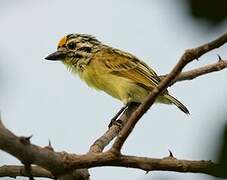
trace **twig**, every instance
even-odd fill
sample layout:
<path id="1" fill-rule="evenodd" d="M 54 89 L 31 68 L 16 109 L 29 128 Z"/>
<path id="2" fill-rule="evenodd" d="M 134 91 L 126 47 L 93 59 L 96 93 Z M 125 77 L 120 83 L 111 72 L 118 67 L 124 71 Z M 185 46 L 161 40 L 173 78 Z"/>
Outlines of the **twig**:
<path id="1" fill-rule="evenodd" d="M 12 133 L 12 132 L 5 128 L 0 118 L 0 149 L 6 152 L 7 152 L 15 157 L 25 164 L 27 163 L 32 164 L 38 165 L 50 171 L 54 178 L 59 177 L 64 174 L 67 173 L 80 176 L 89 177 L 88 171 L 80 168 L 78 167 L 76 170 L 72 169 L 62 162 L 64 162 L 65 153 L 59 153 L 55 152 L 51 149 L 44 147 L 44 148 L 34 145 L 30 143 L 24 143 L 28 141 L 24 141 L 20 140 L 25 138 L 18 137 Z M 86 174 L 83 172 L 87 172 Z M 26 175 L 29 176 L 29 174 Z"/>
<path id="2" fill-rule="evenodd" d="M 0 167 L 0 177 L 6 177 L 6 176 L 15 178 L 19 176 L 29 177 L 29 176 L 26 172 L 24 166 L 7 166 L 5 165 Z M 54 178 L 50 172 L 40 167 L 36 166 L 32 166 L 31 168 L 32 174 L 35 177 L 44 177 L 54 179 Z"/>
<path id="3" fill-rule="evenodd" d="M 15 166 L 5 165 L 0 167 L 0 177 L 10 177 L 15 178 L 21 176 L 25 177 L 29 177 L 29 176 L 26 172 L 24 166 Z M 60 177 L 59 180 L 89 180 L 89 175 L 87 170 L 83 169 L 78 169 L 71 172 L 72 173 L 67 173 L 67 174 Z M 31 166 L 31 170 L 33 177 L 41 177 L 45 178 L 56 179 L 49 171 L 38 166 Z"/>
<path id="4" fill-rule="evenodd" d="M 105 133 L 92 144 L 90 148 L 89 153 L 98 153 L 102 152 L 105 147 L 116 137 L 120 130 L 120 126 L 116 125 L 113 125 L 112 127 L 108 129 Z M 124 112 L 120 117 L 119 119 L 122 121 L 122 126 L 124 126 L 124 125 L 128 119 L 128 118 L 130 115 L 138 106 L 137 104 L 131 104 Z"/>
<path id="5" fill-rule="evenodd" d="M 136 124 L 143 115 L 150 107 L 154 102 L 157 96 L 166 89 L 173 80 L 179 75 L 182 70 L 187 64 L 195 59 L 197 59 L 205 53 L 219 47 L 225 43 L 227 42 L 227 33 L 220 37 L 215 40 L 203 45 L 193 49 L 189 49 L 185 51 L 185 52 L 182 56 L 179 61 L 173 69 L 161 82 L 159 86 L 153 89 L 146 101 L 139 106 L 132 114 L 127 122 L 117 137 L 111 149 L 112 151 L 116 153 L 120 153 L 120 151 L 124 143 Z"/>
<path id="6" fill-rule="evenodd" d="M 186 80 L 191 80 L 193 79 L 201 76 L 210 73 L 222 70 L 226 68 L 227 68 L 227 60 L 219 60 L 219 61 L 213 64 L 211 64 L 198 68 L 188 71 L 180 73 L 171 83 L 171 85 L 175 83 L 176 82 L 178 82 Z M 164 75 L 159 78 L 163 79 L 168 75 Z"/>

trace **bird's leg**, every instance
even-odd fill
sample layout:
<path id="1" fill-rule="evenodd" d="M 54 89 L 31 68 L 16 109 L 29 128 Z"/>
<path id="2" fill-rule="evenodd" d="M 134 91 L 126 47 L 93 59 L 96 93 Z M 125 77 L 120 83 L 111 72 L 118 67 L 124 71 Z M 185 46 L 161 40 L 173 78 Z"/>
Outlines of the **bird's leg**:
<path id="1" fill-rule="evenodd" d="M 124 106 L 123 106 L 111 120 L 108 126 L 109 128 L 114 124 L 116 123 L 119 124 L 121 123 L 117 121 L 117 119 L 128 106 L 128 104 Z"/>

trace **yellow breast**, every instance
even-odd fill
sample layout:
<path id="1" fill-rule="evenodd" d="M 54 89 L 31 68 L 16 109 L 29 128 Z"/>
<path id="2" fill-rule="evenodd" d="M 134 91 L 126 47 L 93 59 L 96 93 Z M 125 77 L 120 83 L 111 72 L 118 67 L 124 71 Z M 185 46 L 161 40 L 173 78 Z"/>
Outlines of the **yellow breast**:
<path id="1" fill-rule="evenodd" d="M 92 66 L 88 66 L 83 72 L 79 73 L 80 78 L 88 84 L 89 86 L 98 90 L 101 90 L 105 92 L 113 97 L 118 99 L 122 101 L 125 104 L 132 101 L 135 102 L 142 102 L 147 96 L 149 92 L 143 88 L 139 86 L 129 79 L 122 77 L 117 76 L 109 73 L 98 73 L 93 68 L 92 70 Z"/>

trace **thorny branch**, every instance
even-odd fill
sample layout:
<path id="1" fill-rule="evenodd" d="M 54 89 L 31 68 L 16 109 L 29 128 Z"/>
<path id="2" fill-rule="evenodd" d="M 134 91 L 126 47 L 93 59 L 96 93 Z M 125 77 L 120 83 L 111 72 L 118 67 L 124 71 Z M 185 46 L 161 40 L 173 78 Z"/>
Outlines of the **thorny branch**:
<path id="1" fill-rule="evenodd" d="M 123 128 L 118 135 L 111 149 L 112 151 L 116 153 L 120 153 L 120 151 L 124 143 L 131 132 L 139 120 L 143 115 L 151 106 L 154 102 L 157 96 L 165 90 L 169 85 L 180 73 L 185 66 L 189 63 L 195 59 L 197 59 L 201 56 L 207 52 L 219 47 L 227 42 L 227 33 L 215 40 L 198 47 L 193 49 L 189 49 L 185 51 L 185 52 L 182 56 L 179 61 L 172 70 L 161 82 L 158 87 L 153 89 L 146 101 L 141 104 L 131 115 L 126 123 Z"/>
<path id="2" fill-rule="evenodd" d="M 227 68 L 227 60 L 225 60 L 219 59 L 218 62 L 204 66 L 188 71 L 183 72 L 178 75 L 171 83 L 170 85 L 172 85 L 177 82 L 188 80 L 192 80 L 193 79 L 201 76 L 210 73 L 222 70 L 226 68 Z M 159 78 L 163 79 L 168 75 L 164 75 Z"/>
<path id="3" fill-rule="evenodd" d="M 171 72 L 170 74 L 163 76 L 164 78 L 159 87 L 152 92 L 148 100 L 140 106 L 136 105 L 131 106 L 120 118 L 123 122 L 124 126 L 121 132 L 119 126 L 114 125 L 98 139 L 94 143 L 87 154 L 81 155 L 69 154 L 65 152 L 54 152 L 53 149 L 40 147 L 29 143 L 27 144 L 22 142 L 20 137 L 18 137 L 10 131 L 6 129 L 0 119 L 0 149 L 4 150 L 17 158 L 23 162 L 39 165 L 31 167 L 31 172 L 34 177 L 48 177 L 53 179 L 57 178 L 64 179 L 67 175 L 71 176 L 76 169 L 78 169 L 80 175 L 80 168 L 86 168 L 81 171 L 83 175 L 75 178 L 76 179 L 89 179 L 89 175 L 86 169 L 91 167 L 104 166 L 115 166 L 137 168 L 147 171 L 158 170 L 184 172 L 195 172 L 208 174 L 219 177 L 226 177 L 226 175 L 220 174 L 217 170 L 220 166 L 209 161 L 196 161 L 178 160 L 173 157 L 169 157 L 161 159 L 121 155 L 120 150 L 125 141 L 137 122 L 144 112 L 146 112 L 152 104 L 159 93 L 163 91 L 169 85 L 179 81 L 193 79 L 199 76 L 216 71 L 219 71 L 227 67 L 227 60 L 220 60 L 216 63 L 186 72 L 180 73 L 184 66 L 193 60 L 198 58 L 205 53 L 219 47 L 227 42 L 227 34 L 225 34 L 214 41 L 211 42 L 194 49 L 187 50 L 181 58 L 179 62 Z M 29 176 L 26 172 L 23 166 L 2 166 L 0 169 L 0 177 L 9 176 L 13 177 L 20 176 Z M 118 134 L 118 136 L 111 150 L 112 151 L 102 152 L 104 149 Z M 78 174 L 78 172 L 73 174 Z"/>
<path id="4" fill-rule="evenodd" d="M 218 165 L 213 163 L 209 161 L 198 161 L 178 160 L 172 157 L 168 157 L 160 159 L 122 155 L 117 156 L 110 151 L 99 153 L 89 153 L 82 155 L 71 154 L 64 152 L 55 152 L 48 149 L 44 147 L 44 148 L 31 144 L 24 144 L 21 140 L 20 142 L 20 137 L 18 137 L 4 127 L 0 120 L 0 148 L 13 155 L 23 162 L 27 161 L 42 167 L 50 171 L 54 177 L 59 178 L 63 175 L 67 174 L 75 169 L 82 168 L 87 168 L 105 166 L 109 166 L 128 167 L 135 168 L 147 171 L 156 170 L 163 170 L 183 172 L 194 172 L 211 174 L 215 176 L 218 176 L 216 169 L 218 168 Z"/>
<path id="5" fill-rule="evenodd" d="M 29 176 L 26 172 L 24 166 L 8 165 L 3 165 L 5 166 L 0 166 L 0 177 L 10 177 L 15 178 L 19 176 L 29 177 Z M 70 173 L 68 173 L 65 175 L 60 177 L 59 180 L 89 180 L 89 175 L 87 171 L 88 170 L 84 170 L 78 169 L 79 170 L 75 170 Z M 40 177 L 54 179 L 56 178 L 47 170 L 39 166 L 32 166 L 31 168 L 31 172 L 34 178 L 35 177 Z"/>
<path id="6" fill-rule="evenodd" d="M 26 173 L 24 166 L 15 166 L 15 165 L 13 166 L 5 165 L 0 167 L 0 177 L 6 177 L 6 176 L 10 177 L 15 178 L 19 176 L 23 176 L 28 177 L 30 176 Z M 44 177 L 53 179 L 54 178 L 50 172 L 45 169 L 42 168 L 37 166 L 32 166 L 32 170 L 31 171 L 33 176 L 36 177 Z"/>

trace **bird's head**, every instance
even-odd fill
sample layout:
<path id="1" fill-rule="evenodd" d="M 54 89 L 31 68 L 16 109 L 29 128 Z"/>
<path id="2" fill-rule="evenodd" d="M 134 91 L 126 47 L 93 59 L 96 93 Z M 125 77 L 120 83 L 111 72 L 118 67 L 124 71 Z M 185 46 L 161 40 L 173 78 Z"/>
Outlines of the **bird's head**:
<path id="1" fill-rule="evenodd" d="M 79 61 L 77 60 L 85 59 L 85 60 L 91 57 L 94 52 L 96 52 L 101 44 L 101 42 L 99 41 L 94 37 L 90 35 L 84 34 L 71 34 L 64 36 L 59 42 L 57 47 L 57 51 L 47 56 L 45 59 L 50 60 L 59 60 L 64 62 L 65 63 L 75 63 Z"/>

